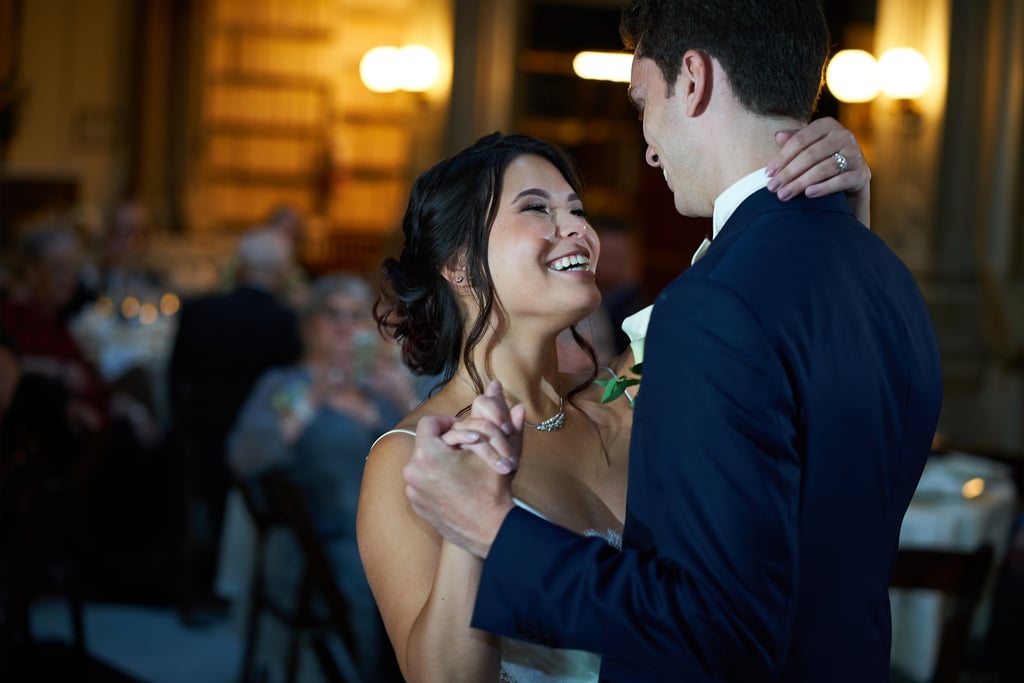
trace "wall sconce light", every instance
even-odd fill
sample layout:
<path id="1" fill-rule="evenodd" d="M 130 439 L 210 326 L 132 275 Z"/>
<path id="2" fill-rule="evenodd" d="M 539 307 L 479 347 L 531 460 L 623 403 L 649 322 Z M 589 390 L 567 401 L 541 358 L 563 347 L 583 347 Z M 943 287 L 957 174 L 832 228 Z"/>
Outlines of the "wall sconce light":
<path id="1" fill-rule="evenodd" d="M 921 117 L 914 102 L 926 93 L 931 81 L 931 73 L 928 63 L 921 53 L 912 48 L 901 47 L 888 50 L 877 61 L 872 54 L 862 50 L 845 50 L 837 52 L 829 63 L 826 72 L 826 84 L 834 96 L 841 102 L 854 103 L 873 101 L 880 93 L 896 101 L 901 115 L 901 126 L 905 135 L 914 136 L 920 131 Z"/>
<path id="2" fill-rule="evenodd" d="M 879 85 L 885 95 L 898 100 L 915 100 L 921 97 L 927 92 L 931 79 L 931 72 L 928 63 L 922 54 L 913 48 L 895 48 L 887 51 L 879 58 Z"/>
<path id="3" fill-rule="evenodd" d="M 618 52 L 608 52 L 582 51 L 575 56 L 572 63 L 574 72 L 580 78 L 596 80 L 605 80 L 617 82 L 630 82 L 633 54 Z"/>
<path id="4" fill-rule="evenodd" d="M 843 50 L 836 53 L 830 61 L 826 70 L 826 82 L 829 89 L 839 102 L 856 103 L 871 101 L 876 98 L 880 91 L 877 61 L 873 55 L 863 50 Z"/>
<path id="5" fill-rule="evenodd" d="M 911 101 L 919 98 L 925 94 L 930 84 L 930 68 L 925 58 L 916 49 L 903 47 L 888 50 L 877 61 L 872 54 L 862 50 L 842 50 L 834 55 L 826 70 L 826 83 L 833 95 L 842 102 L 865 102 L 873 100 L 880 93 L 909 105 Z"/>
<path id="6" fill-rule="evenodd" d="M 372 48 L 360 60 L 359 70 L 361 81 L 372 92 L 385 93 L 401 90 L 411 92 L 423 92 L 430 89 L 436 82 L 440 74 L 440 64 L 437 56 L 430 48 L 420 45 L 408 45 L 403 47 L 383 46 Z"/>

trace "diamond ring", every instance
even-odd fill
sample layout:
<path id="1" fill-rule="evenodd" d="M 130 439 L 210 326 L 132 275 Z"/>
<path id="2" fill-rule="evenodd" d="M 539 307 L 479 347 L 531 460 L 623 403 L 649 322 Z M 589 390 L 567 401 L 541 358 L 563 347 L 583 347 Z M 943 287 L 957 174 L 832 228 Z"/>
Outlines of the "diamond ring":
<path id="1" fill-rule="evenodd" d="M 848 165 L 848 161 L 846 157 L 841 152 L 837 152 L 832 155 L 832 157 L 838 168 L 838 173 L 841 174 L 847 169 Z"/>

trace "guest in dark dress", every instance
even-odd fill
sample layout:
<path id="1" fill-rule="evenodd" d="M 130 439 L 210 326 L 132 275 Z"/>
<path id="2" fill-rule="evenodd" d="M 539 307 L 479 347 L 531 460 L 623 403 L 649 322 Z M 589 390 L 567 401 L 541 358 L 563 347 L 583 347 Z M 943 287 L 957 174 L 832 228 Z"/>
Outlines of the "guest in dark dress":
<path id="1" fill-rule="evenodd" d="M 181 476 L 184 492 L 182 595 L 187 618 L 195 602 L 217 601 L 212 589 L 222 520 L 229 480 L 224 458 L 225 439 L 256 380 L 269 368 L 293 364 L 302 353 L 296 315 L 278 296 L 291 260 L 290 246 L 279 235 L 259 229 L 243 236 L 237 249 L 237 285 L 229 293 L 213 294 L 184 303 L 169 365 L 169 384 L 174 434 L 182 468 Z"/>

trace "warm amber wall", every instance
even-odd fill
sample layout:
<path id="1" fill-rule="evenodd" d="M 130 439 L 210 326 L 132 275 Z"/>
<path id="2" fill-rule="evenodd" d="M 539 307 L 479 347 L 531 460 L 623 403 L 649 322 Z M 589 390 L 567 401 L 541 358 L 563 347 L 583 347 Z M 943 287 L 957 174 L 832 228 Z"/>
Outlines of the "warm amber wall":
<path id="1" fill-rule="evenodd" d="M 358 62 L 366 51 L 378 45 L 428 44 L 450 65 L 450 31 L 438 30 L 451 22 L 442 4 L 395 0 L 368 2 L 364 0 L 295 0 L 287 4 L 271 0 L 208 0 L 202 20 L 199 68 L 191 94 L 195 99 L 191 154 L 187 166 L 187 201 L 190 225 L 199 231 L 243 228 L 259 222 L 273 204 L 284 200 L 311 214 L 321 214 L 336 230 L 386 232 L 394 228 L 416 149 L 436 147 L 423 127 L 433 101 L 443 100 L 447 91 L 446 77 L 425 98 L 404 93 L 376 94 L 367 90 L 358 77 Z"/>
<path id="2" fill-rule="evenodd" d="M 198 0 L 186 4 L 162 0 L 37 0 L 21 3 L 19 81 L 27 93 L 6 163 L 9 174 L 72 176 L 78 183 L 82 217 L 96 223 L 100 210 L 121 194 L 137 193 L 161 215 L 174 216 L 162 222 L 188 233 L 236 233 L 260 222 L 274 203 L 291 202 L 313 218 L 312 242 L 331 233 L 388 233 L 395 229 L 412 176 L 441 154 L 444 117 L 451 80 L 453 19 L 450 0 Z M 439 55 L 442 67 L 439 82 L 424 95 L 370 93 L 358 79 L 359 58 L 372 46 L 425 43 Z"/>
<path id="3" fill-rule="evenodd" d="M 931 84 L 926 95 L 914 103 L 915 114 L 904 113 L 897 102 L 881 95 L 872 105 L 873 125 L 872 147 L 875 176 L 872 192 L 873 226 L 892 248 L 918 273 L 929 272 L 933 263 L 936 197 L 941 169 L 943 129 L 947 88 L 947 64 L 949 57 L 950 16 L 948 3 L 934 0 L 882 0 L 878 5 L 874 52 L 878 56 L 893 47 L 913 47 L 925 55 L 931 69 Z"/>
<path id="4" fill-rule="evenodd" d="M 34 0 L 21 3 L 20 53 L 17 82 L 26 94 L 19 107 L 15 134 L 8 152 L 6 172 L 15 175 L 71 176 L 78 181 L 83 219 L 89 223 L 116 192 L 123 179 L 123 119 L 125 115 L 128 0 Z"/>

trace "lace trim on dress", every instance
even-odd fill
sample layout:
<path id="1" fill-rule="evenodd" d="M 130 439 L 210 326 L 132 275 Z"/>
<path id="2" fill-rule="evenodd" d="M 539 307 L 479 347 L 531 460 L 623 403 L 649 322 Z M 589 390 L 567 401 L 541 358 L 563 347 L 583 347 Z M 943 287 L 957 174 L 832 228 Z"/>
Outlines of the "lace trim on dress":
<path id="1" fill-rule="evenodd" d="M 606 529 L 603 531 L 596 529 L 586 529 L 583 533 L 584 536 L 591 537 L 600 537 L 609 545 L 621 551 L 622 547 L 622 535 L 611 529 Z"/>

